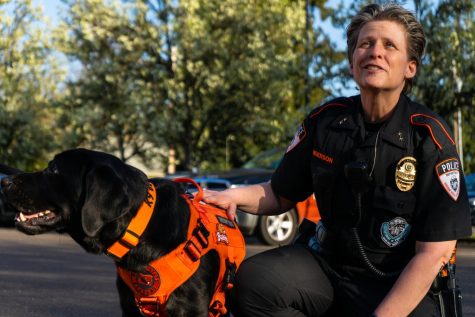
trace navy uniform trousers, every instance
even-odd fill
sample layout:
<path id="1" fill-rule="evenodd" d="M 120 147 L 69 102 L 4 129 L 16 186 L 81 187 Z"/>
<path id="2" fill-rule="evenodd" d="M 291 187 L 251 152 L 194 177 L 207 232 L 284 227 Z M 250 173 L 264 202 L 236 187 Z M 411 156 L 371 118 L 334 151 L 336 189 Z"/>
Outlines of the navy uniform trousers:
<path id="1" fill-rule="evenodd" d="M 307 247 L 299 245 L 294 245 L 272 249 L 247 259 L 243 262 L 238 271 L 234 287 L 231 294 L 231 311 L 234 317 L 317 317 L 321 316 L 364 317 L 369 317 L 388 292 L 393 284 L 385 280 L 362 278 L 360 280 L 344 278 L 328 269 L 325 261 Z M 409 317 L 440 317 L 440 312 L 438 306 L 429 292 Z"/>

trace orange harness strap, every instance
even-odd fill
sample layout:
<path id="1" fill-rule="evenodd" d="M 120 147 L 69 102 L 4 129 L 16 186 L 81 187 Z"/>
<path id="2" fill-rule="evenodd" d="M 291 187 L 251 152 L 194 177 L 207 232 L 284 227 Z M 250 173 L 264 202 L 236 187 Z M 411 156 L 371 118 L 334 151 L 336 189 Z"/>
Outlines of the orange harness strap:
<path id="1" fill-rule="evenodd" d="M 119 240 L 112 244 L 105 253 L 113 258 L 114 260 L 119 261 L 133 248 L 138 244 L 140 237 L 143 233 L 149 222 L 153 213 L 156 200 L 156 191 L 155 187 L 152 183 L 148 183 L 147 194 L 140 208 L 129 224 L 126 230 Z"/>
<path id="2" fill-rule="evenodd" d="M 216 250 L 220 259 L 220 267 L 215 290 L 209 308 L 209 317 L 216 317 L 226 314 L 225 301 L 225 292 L 231 288 L 235 272 L 245 256 L 245 246 L 243 237 L 234 221 L 230 221 L 223 210 L 214 207 L 201 202 L 203 191 L 192 179 L 175 179 L 178 182 L 193 183 L 199 190 L 192 200 L 184 195 L 190 210 L 190 219 L 186 240 L 170 253 L 149 263 L 146 269 L 147 273 L 140 273 L 129 271 L 117 266 L 118 273 L 125 282 L 134 293 L 136 303 L 144 316 L 164 316 L 165 305 L 171 293 L 190 278 L 196 271 L 200 264 L 200 258 L 211 250 Z"/>

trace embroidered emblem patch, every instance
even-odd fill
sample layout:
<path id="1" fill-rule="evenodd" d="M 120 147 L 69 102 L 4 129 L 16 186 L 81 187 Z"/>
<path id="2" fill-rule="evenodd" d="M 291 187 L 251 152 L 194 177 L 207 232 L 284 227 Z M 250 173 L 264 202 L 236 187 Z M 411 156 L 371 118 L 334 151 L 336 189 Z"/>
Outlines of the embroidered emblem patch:
<path id="1" fill-rule="evenodd" d="M 226 232 L 225 228 L 223 224 L 219 223 L 218 225 L 217 223 L 216 231 L 217 243 L 222 243 L 228 245 L 229 243 L 229 239 Z"/>
<path id="2" fill-rule="evenodd" d="M 454 201 L 457 201 L 460 193 L 460 176 L 459 165 L 458 159 L 454 158 L 450 158 L 436 165 L 435 169 L 443 188 L 446 189 L 445 190 Z"/>
<path id="3" fill-rule="evenodd" d="M 399 160 L 396 166 L 395 180 L 397 188 L 404 192 L 408 191 L 413 188 L 416 180 L 416 158 L 407 156 Z"/>
<path id="4" fill-rule="evenodd" d="M 286 151 L 286 153 L 287 153 L 293 149 L 306 137 L 306 132 L 305 127 L 302 123 L 296 132 L 293 139 L 290 144 Z"/>
<path id="5" fill-rule="evenodd" d="M 381 234 L 381 238 L 385 244 L 390 247 L 394 247 L 402 243 L 406 238 L 410 231 L 411 227 L 404 218 L 397 217 L 388 222 L 384 222 L 381 226 L 380 230 Z"/>
<path id="6" fill-rule="evenodd" d="M 150 274 L 139 273 L 135 272 L 131 272 L 131 278 L 134 289 L 142 296 L 148 296 L 154 294 L 159 288 L 161 284 L 160 276 L 158 272 L 152 266 L 147 266 L 146 271 Z"/>

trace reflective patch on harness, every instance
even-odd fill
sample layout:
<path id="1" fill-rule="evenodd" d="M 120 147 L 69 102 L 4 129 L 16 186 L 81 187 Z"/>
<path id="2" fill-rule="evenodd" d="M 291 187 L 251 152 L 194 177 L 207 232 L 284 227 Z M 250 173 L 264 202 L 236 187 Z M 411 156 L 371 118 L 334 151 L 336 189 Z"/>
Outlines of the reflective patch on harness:
<path id="1" fill-rule="evenodd" d="M 410 231 L 411 227 L 404 218 L 397 217 L 389 221 L 382 224 L 380 229 L 381 233 L 381 237 L 384 243 L 390 247 L 394 247 L 402 243 L 406 238 Z"/>
<path id="2" fill-rule="evenodd" d="M 302 123 L 296 132 L 292 141 L 286 151 L 286 153 L 287 153 L 293 149 L 306 137 L 306 132 L 305 127 Z"/>
<path id="3" fill-rule="evenodd" d="M 226 232 L 225 228 L 223 224 L 220 223 L 216 225 L 216 233 L 217 243 L 219 244 L 221 244 L 219 243 L 228 245 L 229 243 L 229 239 Z"/>
<path id="4" fill-rule="evenodd" d="M 442 185 L 444 189 L 454 201 L 457 201 L 460 193 L 460 178 L 459 163 L 457 158 L 450 158 L 436 165 L 436 172 Z"/>
<path id="5" fill-rule="evenodd" d="M 131 271 L 130 273 L 132 284 L 136 292 L 143 296 L 148 296 L 153 294 L 157 292 L 160 287 L 161 283 L 160 276 L 157 270 L 156 271 L 153 267 L 149 265 L 146 270 L 149 274 L 140 273 Z"/>

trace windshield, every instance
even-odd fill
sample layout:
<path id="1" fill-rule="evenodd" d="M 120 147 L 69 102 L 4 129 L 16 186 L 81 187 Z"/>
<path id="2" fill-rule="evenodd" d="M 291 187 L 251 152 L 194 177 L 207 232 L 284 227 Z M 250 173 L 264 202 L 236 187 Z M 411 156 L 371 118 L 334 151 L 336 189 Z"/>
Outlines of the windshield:
<path id="1" fill-rule="evenodd" d="M 259 154 L 255 157 L 243 165 L 243 168 L 257 168 L 272 169 L 272 170 L 276 169 L 284 153 L 284 149 L 280 148 L 274 148 L 274 149 L 263 152 Z"/>
<path id="2" fill-rule="evenodd" d="M 471 175 L 467 175 L 465 179 L 466 181 L 467 191 L 475 191 L 475 174 L 469 174 Z"/>

